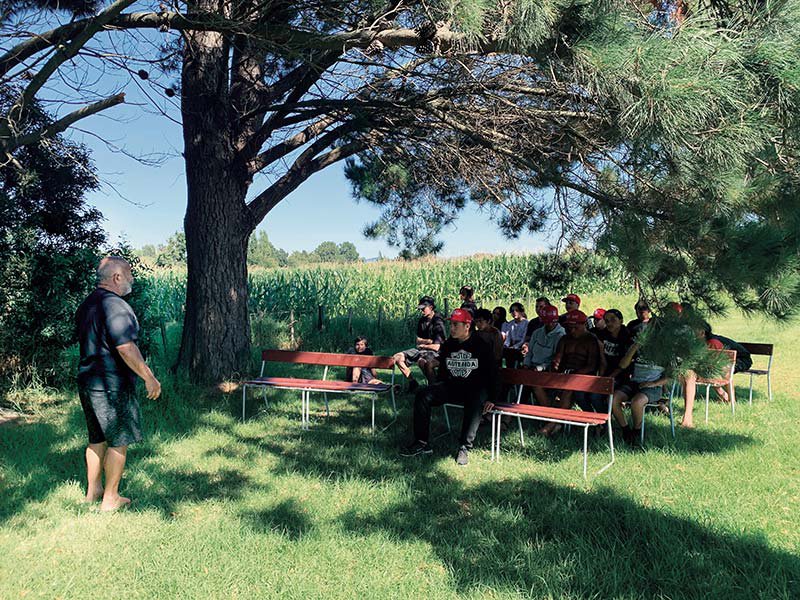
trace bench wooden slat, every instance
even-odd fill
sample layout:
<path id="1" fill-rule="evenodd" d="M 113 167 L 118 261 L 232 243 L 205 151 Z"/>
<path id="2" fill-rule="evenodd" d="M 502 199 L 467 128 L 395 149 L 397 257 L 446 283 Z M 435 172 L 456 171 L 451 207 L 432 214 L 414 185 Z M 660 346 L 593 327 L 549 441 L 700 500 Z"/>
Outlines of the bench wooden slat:
<path id="1" fill-rule="evenodd" d="M 613 393 L 613 378 L 587 375 L 544 372 L 526 369 L 515 369 L 503 368 L 501 372 L 501 379 L 504 384 L 534 386 L 550 389 L 566 390 L 595 393 L 607 395 Z"/>
<path id="2" fill-rule="evenodd" d="M 605 423 L 608 419 L 608 413 L 602 413 L 586 412 L 566 409 L 562 409 L 532 405 L 516 404 L 497 404 L 494 409 L 507 413 L 512 413 L 526 416 L 552 418 L 579 423 L 600 424 Z"/>
<path id="3" fill-rule="evenodd" d="M 740 343 L 740 345 L 746 349 L 750 354 L 772 356 L 774 351 L 774 345 L 765 343 Z"/>
<path id="4" fill-rule="evenodd" d="M 309 379 L 285 377 L 264 377 L 262 378 L 255 378 L 244 383 L 247 385 L 257 385 L 275 387 L 305 388 L 322 391 L 348 391 L 379 392 L 388 391 L 392 387 L 388 384 L 353 383 L 345 381 Z"/>
<path id="5" fill-rule="evenodd" d="M 393 358 L 384 356 L 369 356 L 353 354 L 276 350 L 262 350 L 262 361 L 330 366 L 386 369 L 391 370 L 394 364 Z"/>

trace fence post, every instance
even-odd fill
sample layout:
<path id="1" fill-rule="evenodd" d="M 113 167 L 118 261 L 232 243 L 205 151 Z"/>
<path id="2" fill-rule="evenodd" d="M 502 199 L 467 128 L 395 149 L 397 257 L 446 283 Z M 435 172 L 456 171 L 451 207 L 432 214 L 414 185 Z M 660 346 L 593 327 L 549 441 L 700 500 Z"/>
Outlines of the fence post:
<path id="1" fill-rule="evenodd" d="M 290 309 L 289 315 L 290 337 L 290 341 L 292 349 L 295 349 L 295 322 L 293 309 Z"/>
<path id="2" fill-rule="evenodd" d="M 405 302 L 405 308 L 404 317 L 404 321 L 408 321 L 409 317 L 409 306 L 408 302 Z"/>
<path id="3" fill-rule="evenodd" d="M 383 314 L 383 310 L 382 306 L 378 306 L 377 326 L 378 332 L 380 332 L 382 327 Z"/>
<path id="4" fill-rule="evenodd" d="M 352 316 L 353 316 L 352 312 L 352 308 L 348 308 L 347 314 L 348 320 L 348 331 L 351 336 L 353 332 L 352 321 Z"/>
<path id="5" fill-rule="evenodd" d="M 324 326 L 324 322 L 325 312 L 324 305 L 319 304 L 318 309 L 318 330 L 323 330 Z"/>
<path id="6" fill-rule="evenodd" d="M 448 299 L 446 297 L 444 300 L 444 316 L 449 318 L 450 314 Z"/>

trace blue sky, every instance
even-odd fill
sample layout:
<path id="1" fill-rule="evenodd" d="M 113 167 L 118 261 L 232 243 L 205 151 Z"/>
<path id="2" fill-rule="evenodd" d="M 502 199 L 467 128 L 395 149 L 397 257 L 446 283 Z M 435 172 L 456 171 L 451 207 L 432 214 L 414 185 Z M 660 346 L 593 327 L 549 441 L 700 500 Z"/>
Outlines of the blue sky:
<path id="1" fill-rule="evenodd" d="M 81 122 L 81 128 L 96 135 L 73 132 L 72 137 L 92 147 L 94 160 L 103 184 L 100 190 L 91 194 L 88 199 L 106 218 L 104 226 L 113 242 L 123 235 L 134 246 L 163 243 L 172 233 L 182 228 L 186 197 L 180 125 L 169 119 L 129 105 Z M 341 165 L 334 165 L 311 178 L 270 213 L 257 229 L 266 232 L 273 244 L 288 251 L 311 250 L 323 241 L 353 242 L 363 257 L 396 256 L 398 251 L 379 240 L 367 240 L 362 233 L 363 225 L 377 218 L 379 211 L 365 202 L 355 203 Z M 522 235 L 518 240 L 507 240 L 477 207 L 468 207 L 458 221 L 441 236 L 445 243 L 441 256 L 459 256 L 477 253 L 523 253 L 543 250 L 549 245 L 545 235 Z M 160 165 L 145 165 L 124 153 L 136 156 L 162 155 Z M 125 153 L 109 148 L 99 137 L 123 149 Z M 257 194 L 260 185 L 257 179 L 251 191 Z"/>

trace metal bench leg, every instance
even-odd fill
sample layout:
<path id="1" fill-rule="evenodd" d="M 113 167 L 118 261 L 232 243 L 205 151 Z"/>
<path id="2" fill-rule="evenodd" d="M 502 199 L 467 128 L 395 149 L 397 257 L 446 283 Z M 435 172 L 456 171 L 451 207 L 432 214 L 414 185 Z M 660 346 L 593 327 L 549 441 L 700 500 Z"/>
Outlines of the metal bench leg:
<path id="1" fill-rule="evenodd" d="M 269 409 L 268 396 L 266 387 L 262 387 L 262 397 L 264 401 L 265 407 L 265 409 Z"/>
<path id="2" fill-rule="evenodd" d="M 491 442 L 490 461 L 494 461 L 495 457 L 494 454 L 496 427 L 496 416 L 493 412 L 491 415 Z"/>
<path id="3" fill-rule="evenodd" d="M 767 375 L 768 392 L 768 396 L 770 403 L 772 400 L 771 377 L 771 373 L 769 369 Z"/>
<path id="4" fill-rule="evenodd" d="M 753 379 L 754 375 L 750 372 L 749 394 L 749 405 L 752 406 L 753 392 Z"/>
<path id="5" fill-rule="evenodd" d="M 326 417 L 330 417 L 329 404 L 328 399 L 327 392 L 323 392 L 324 401 L 325 405 L 326 413 Z"/>
<path id="6" fill-rule="evenodd" d="M 500 440 L 501 436 L 500 427 L 500 415 L 497 415 L 498 420 L 496 430 L 496 439 L 495 454 L 495 458 L 499 463 L 500 453 Z"/>
<path id="7" fill-rule="evenodd" d="M 708 424 L 709 416 L 709 403 L 710 385 L 706 385 L 706 392 L 705 413 L 705 423 Z"/>
<path id="8" fill-rule="evenodd" d="M 376 397 L 373 393 L 372 398 L 371 419 L 371 428 L 373 435 L 375 432 L 375 405 Z"/>
<path id="9" fill-rule="evenodd" d="M 242 420 L 244 423 L 245 417 L 245 412 L 246 396 L 247 386 L 243 384 L 242 393 Z"/>
<path id="10" fill-rule="evenodd" d="M 588 425 L 584 425 L 583 446 L 583 474 L 585 480 L 587 477 L 588 451 Z"/>
<path id="11" fill-rule="evenodd" d="M 521 417 L 517 417 L 519 429 L 520 441 L 523 448 L 525 446 L 523 430 L 523 425 Z"/>
<path id="12" fill-rule="evenodd" d="M 728 386 L 729 392 L 729 399 L 731 406 L 732 414 L 735 418 L 735 409 L 736 405 L 735 390 L 732 378 Z"/>
<path id="13" fill-rule="evenodd" d="M 643 412 L 641 425 L 640 432 L 640 446 L 644 447 L 645 430 L 645 426 L 647 411 L 647 405 L 645 405 Z"/>

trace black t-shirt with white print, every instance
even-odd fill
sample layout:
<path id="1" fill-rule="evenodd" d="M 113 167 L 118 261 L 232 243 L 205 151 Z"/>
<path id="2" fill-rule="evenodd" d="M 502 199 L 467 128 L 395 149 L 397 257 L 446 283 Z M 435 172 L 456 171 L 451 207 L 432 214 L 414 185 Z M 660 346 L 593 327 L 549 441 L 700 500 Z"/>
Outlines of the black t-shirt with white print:
<path id="1" fill-rule="evenodd" d="M 473 334 L 463 342 L 451 337 L 446 340 L 440 350 L 439 365 L 439 380 L 447 384 L 451 394 L 459 396 L 477 395 L 486 390 L 491 400 L 497 373 L 497 367 L 490 343 L 478 336 Z"/>

